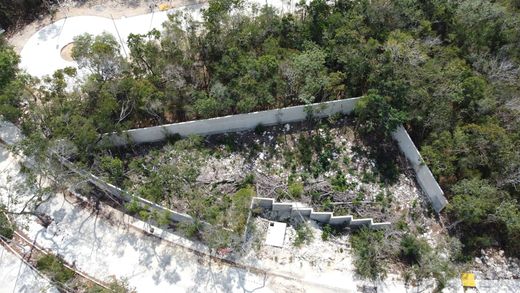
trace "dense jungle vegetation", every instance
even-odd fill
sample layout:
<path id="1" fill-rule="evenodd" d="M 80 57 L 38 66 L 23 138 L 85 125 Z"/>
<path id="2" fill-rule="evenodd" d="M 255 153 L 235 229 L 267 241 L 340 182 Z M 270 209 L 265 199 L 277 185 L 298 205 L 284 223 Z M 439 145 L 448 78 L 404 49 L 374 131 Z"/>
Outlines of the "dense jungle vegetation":
<path id="1" fill-rule="evenodd" d="M 71 92 L 66 85 L 77 73 L 75 69 L 68 68 L 42 80 L 33 79 L 17 69 L 18 57 L 4 41 L 0 46 L 0 110 L 5 118 L 20 124 L 25 132 L 41 147 L 46 145 L 58 148 L 86 162 L 91 161 L 102 133 L 137 127 L 359 96 L 366 96 L 357 112 L 362 131 L 386 139 L 396 125 L 403 121 L 447 195 L 450 205 L 443 211 L 449 232 L 460 239 L 466 256 L 478 253 L 481 248 L 499 246 L 512 255 L 520 255 L 520 88 L 520 1 L 514 0 L 407 0 L 313 1 L 291 14 L 283 14 L 268 7 L 262 7 L 248 15 L 228 13 L 240 9 L 241 1 L 214 0 L 204 12 L 202 23 L 191 21 L 179 15 L 172 16 L 161 31 L 152 31 L 145 35 L 132 35 L 128 41 L 128 58 L 122 54 L 117 40 L 109 35 L 92 36 L 84 35 L 76 39 L 72 57 L 91 75 Z"/>

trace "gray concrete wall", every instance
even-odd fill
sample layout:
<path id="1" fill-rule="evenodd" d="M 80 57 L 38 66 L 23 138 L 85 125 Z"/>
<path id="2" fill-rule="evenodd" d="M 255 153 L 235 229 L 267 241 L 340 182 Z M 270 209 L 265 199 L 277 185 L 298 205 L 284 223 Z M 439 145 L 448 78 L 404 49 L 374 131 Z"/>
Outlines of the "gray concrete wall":
<path id="1" fill-rule="evenodd" d="M 182 136 L 187 136 L 192 134 L 205 135 L 246 130 L 255 128 L 259 124 L 267 126 L 304 120 L 307 116 L 306 106 L 296 106 L 285 108 L 201 120 L 144 128 L 128 130 L 120 134 L 108 134 L 105 141 L 117 146 L 121 146 L 131 142 L 139 144 L 160 141 L 165 139 L 167 135 L 178 134 Z M 438 213 L 447 205 L 447 201 L 442 190 L 433 176 L 429 168 L 424 164 L 420 154 L 413 142 L 404 128 L 400 126 L 392 135 L 397 142 L 401 151 L 413 166 L 419 184 L 431 203 L 434 210 Z M 318 117 L 326 117 L 337 113 L 350 114 L 354 109 L 359 97 L 309 105 L 313 110 L 314 115 Z"/>
<path id="2" fill-rule="evenodd" d="M 193 222 L 194 220 L 192 217 L 186 214 L 174 211 L 152 202 L 146 199 L 131 194 L 119 188 L 88 172 L 86 172 L 75 167 L 71 162 L 60 156 L 56 155 L 59 161 L 65 166 L 72 171 L 84 177 L 91 183 L 100 189 L 110 194 L 127 202 L 134 200 L 142 207 L 147 207 L 150 211 L 155 210 L 161 213 L 164 212 L 169 212 L 171 220 L 178 222 Z"/>
<path id="3" fill-rule="evenodd" d="M 329 224 L 332 225 L 338 225 L 340 226 L 345 225 L 349 225 L 353 218 L 353 216 L 332 216 L 329 220 Z"/>
<path id="4" fill-rule="evenodd" d="M 169 135 L 178 134 L 182 136 L 195 135 L 206 135 L 230 132 L 235 132 L 253 129 L 260 124 L 265 126 L 269 126 L 286 123 L 302 121 L 306 119 L 309 107 L 315 117 L 326 117 L 337 113 L 350 114 L 354 109 L 356 103 L 359 98 L 352 98 L 313 104 L 306 106 L 297 106 L 264 111 L 213 118 L 144 128 L 133 129 L 124 131 L 120 134 L 107 134 L 105 138 L 104 142 L 117 146 L 123 146 L 130 142 L 138 144 L 155 142 L 163 140 Z"/>
<path id="5" fill-rule="evenodd" d="M 353 219 L 352 215 L 344 216 L 336 216 L 331 212 L 314 212 L 313 208 L 304 207 L 299 203 L 276 203 L 274 199 L 270 198 L 253 197 L 251 207 L 255 208 L 259 207 L 265 210 L 273 212 L 272 216 L 277 219 L 285 219 L 289 218 L 300 219 L 301 217 L 305 218 L 309 218 L 323 224 L 328 224 L 338 226 L 347 226 L 355 229 L 356 228 L 367 227 L 373 229 L 380 229 L 388 227 L 392 224 L 388 222 L 374 223 L 372 218 L 360 219 Z"/>
<path id="6" fill-rule="evenodd" d="M 401 151 L 413 167 L 416 174 L 417 180 L 423 191 L 427 196 L 431 203 L 434 210 L 438 213 L 447 205 L 447 201 L 442 190 L 428 167 L 424 162 L 419 151 L 418 150 L 404 127 L 401 126 L 393 132 L 392 136 L 396 140 Z"/>

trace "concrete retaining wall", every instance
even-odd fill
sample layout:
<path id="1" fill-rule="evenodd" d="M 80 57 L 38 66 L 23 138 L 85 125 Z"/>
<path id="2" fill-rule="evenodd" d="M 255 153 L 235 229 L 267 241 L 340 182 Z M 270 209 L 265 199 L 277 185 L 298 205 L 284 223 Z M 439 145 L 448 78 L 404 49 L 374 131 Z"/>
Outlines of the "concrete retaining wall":
<path id="1" fill-rule="evenodd" d="M 144 128 L 133 129 L 124 131 L 120 134 L 107 134 L 104 141 L 115 146 L 122 146 L 131 142 L 136 144 L 156 142 L 163 140 L 169 135 L 178 134 L 182 136 L 195 135 L 207 135 L 230 132 L 235 132 L 253 129 L 260 124 L 266 126 L 270 126 L 285 123 L 296 122 L 305 120 L 310 108 L 315 117 L 326 117 L 337 113 L 350 114 L 354 109 L 356 103 L 359 98 L 345 99 L 313 104 L 305 106 L 296 106 L 264 111 L 213 118 Z"/>
<path id="2" fill-rule="evenodd" d="M 259 124 L 267 126 L 306 120 L 308 107 L 312 108 L 313 115 L 317 117 L 326 117 L 337 113 L 350 114 L 360 98 L 352 98 L 321 103 L 312 104 L 308 106 L 297 106 L 265 111 L 234 115 L 202 120 L 163 125 L 154 127 L 142 128 L 125 131 L 121 134 L 108 134 L 104 141 L 117 146 L 123 146 L 130 142 L 140 144 L 160 141 L 165 139 L 168 135 L 177 134 L 184 136 L 195 134 L 206 135 L 247 130 L 255 128 Z M 438 213 L 447 205 L 447 201 L 442 190 L 429 169 L 423 162 L 420 154 L 406 131 L 403 127 L 399 127 L 392 135 L 397 142 L 401 151 L 410 162 L 415 171 L 418 183 L 431 202 L 434 210 Z"/>
<path id="3" fill-rule="evenodd" d="M 367 227 L 373 229 L 380 229 L 388 227 L 392 224 L 388 222 L 374 223 L 372 218 L 354 219 L 352 215 L 344 216 L 336 216 L 331 212 L 316 212 L 311 208 L 303 207 L 298 203 L 276 203 L 274 199 L 269 198 L 253 197 L 251 208 L 261 208 L 272 212 L 273 218 L 280 219 L 284 219 L 293 218 L 297 219 L 302 218 L 309 218 L 323 224 L 328 224 L 336 226 L 341 226 L 355 228 Z"/>
<path id="4" fill-rule="evenodd" d="M 88 172 L 86 172 L 77 168 L 69 161 L 59 155 L 55 155 L 62 165 L 63 165 L 72 171 L 88 180 L 91 183 L 100 189 L 126 202 L 131 202 L 129 201 L 135 200 L 141 207 L 145 207 L 151 211 L 155 210 L 161 213 L 168 212 L 172 221 L 179 222 L 193 222 L 194 220 L 191 216 L 171 210 L 148 200 L 131 194 L 119 188 Z"/>
<path id="5" fill-rule="evenodd" d="M 396 140 L 401 151 L 408 160 L 414 169 L 418 183 L 431 202 L 433 209 L 438 213 L 447 205 L 447 201 L 442 190 L 428 167 L 424 162 L 418 150 L 404 127 L 401 126 L 393 132 L 392 137 Z"/>

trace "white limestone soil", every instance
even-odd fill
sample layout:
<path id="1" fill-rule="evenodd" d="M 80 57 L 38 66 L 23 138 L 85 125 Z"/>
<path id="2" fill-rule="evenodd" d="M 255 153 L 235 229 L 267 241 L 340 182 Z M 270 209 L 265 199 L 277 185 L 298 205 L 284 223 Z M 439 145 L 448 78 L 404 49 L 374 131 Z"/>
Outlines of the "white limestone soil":
<path id="1" fill-rule="evenodd" d="M 54 218 L 52 224 L 46 228 L 37 223 L 33 216 L 20 216 L 15 219 L 22 230 L 30 239 L 35 239 L 37 244 L 58 254 L 67 262 L 74 265 L 80 270 L 99 280 L 110 281 L 113 277 L 127 279 L 130 286 L 140 292 L 242 292 L 246 291 L 263 292 L 324 292 L 338 292 L 338 289 L 328 289 L 334 286 L 321 280 L 295 280 L 274 274 L 253 273 L 215 260 L 211 261 L 205 256 L 200 256 L 185 248 L 168 243 L 129 228 L 126 224 L 120 222 L 117 214 L 113 214 L 111 220 L 92 212 L 60 194 L 56 194 L 53 198 L 41 205 L 38 210 Z M 33 194 L 30 189 L 17 190 L 13 185 L 22 186 L 24 177 L 19 172 L 20 168 L 15 158 L 0 145 L 0 184 L 5 187 L 0 190 L 0 201 L 15 210 Z M 16 205 L 8 199 L 18 198 Z M 351 292 L 348 290 L 339 290 L 339 292 Z M 339 287 L 344 288 L 345 284 Z"/>
<path id="2" fill-rule="evenodd" d="M 0 245 L 0 293 L 7 292 L 35 292 L 58 293 L 58 290 L 51 285 L 48 281 L 24 263 L 16 256 Z"/>

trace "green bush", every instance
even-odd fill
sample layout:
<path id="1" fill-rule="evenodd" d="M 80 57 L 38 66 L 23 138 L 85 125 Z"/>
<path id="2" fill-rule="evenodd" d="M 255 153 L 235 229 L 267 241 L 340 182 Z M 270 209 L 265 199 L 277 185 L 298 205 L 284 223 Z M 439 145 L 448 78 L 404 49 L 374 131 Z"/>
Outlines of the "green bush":
<path id="1" fill-rule="evenodd" d="M 172 213 L 166 210 L 162 212 L 157 214 L 156 221 L 159 226 L 167 226 L 171 223 L 171 219 Z"/>
<path id="2" fill-rule="evenodd" d="M 386 265 L 385 260 L 389 259 L 385 254 L 384 235 L 382 231 L 373 231 L 368 228 L 362 228 L 352 235 L 351 239 L 351 243 L 354 254 L 354 264 L 357 273 L 363 277 L 374 280 L 384 278 L 386 275 Z"/>
<path id="3" fill-rule="evenodd" d="M 253 173 L 248 173 L 240 183 L 239 186 L 239 188 L 244 188 L 254 184 L 255 177 Z"/>
<path id="4" fill-rule="evenodd" d="M 57 257 L 53 255 L 44 255 L 38 259 L 36 265 L 37 269 L 49 275 L 53 281 L 60 283 L 65 283 L 73 278 L 75 274 L 75 272 L 65 267 L 62 260 Z"/>
<path id="5" fill-rule="evenodd" d="M 334 206 L 330 198 L 328 196 L 322 203 L 322 207 L 323 211 L 332 212 L 334 208 Z"/>
<path id="6" fill-rule="evenodd" d="M 8 239 L 12 239 L 14 234 L 14 230 L 12 226 L 9 222 L 4 213 L 2 212 L 0 212 L 0 235 Z"/>
<path id="7" fill-rule="evenodd" d="M 304 244 L 308 244 L 312 241 L 313 237 L 312 231 L 307 225 L 307 224 L 302 223 L 297 226 L 296 231 L 296 237 L 293 244 L 298 247 L 302 246 Z"/>
<path id="8" fill-rule="evenodd" d="M 123 181 L 124 177 L 124 166 L 122 161 L 118 158 L 113 158 L 109 156 L 103 156 L 100 161 L 101 166 L 100 166 L 102 170 L 108 174 L 108 178 L 109 182 L 118 186 L 120 186 Z"/>
<path id="9" fill-rule="evenodd" d="M 125 207 L 127 211 L 130 215 L 134 215 L 137 214 L 143 209 L 139 203 L 134 197 L 131 201 L 125 204 Z"/>
<path id="10" fill-rule="evenodd" d="M 288 190 L 291 197 L 295 199 L 296 199 L 300 198 L 303 194 L 304 190 L 304 185 L 300 182 L 293 182 L 288 186 Z"/>
<path id="11" fill-rule="evenodd" d="M 419 239 L 413 235 L 407 233 L 402 239 L 400 243 L 400 255 L 401 259 L 409 264 L 419 264 L 421 261 L 424 255 L 426 255 L 431 249 L 429 245 L 425 240 Z"/>
<path id="12" fill-rule="evenodd" d="M 332 227 L 328 224 L 325 224 L 322 229 L 322 232 L 321 237 L 323 241 L 328 241 L 330 237 L 331 236 L 333 231 Z"/>
<path id="13" fill-rule="evenodd" d="M 346 177 L 340 170 L 336 175 L 335 177 L 331 178 L 330 183 L 331 181 L 332 188 L 336 191 L 340 192 L 344 192 L 353 188 L 354 183 L 349 183 Z"/>
<path id="14" fill-rule="evenodd" d="M 179 224 L 179 229 L 189 238 L 195 238 L 200 239 L 202 231 L 203 231 L 203 223 L 196 219 L 192 222 L 184 222 Z"/>

